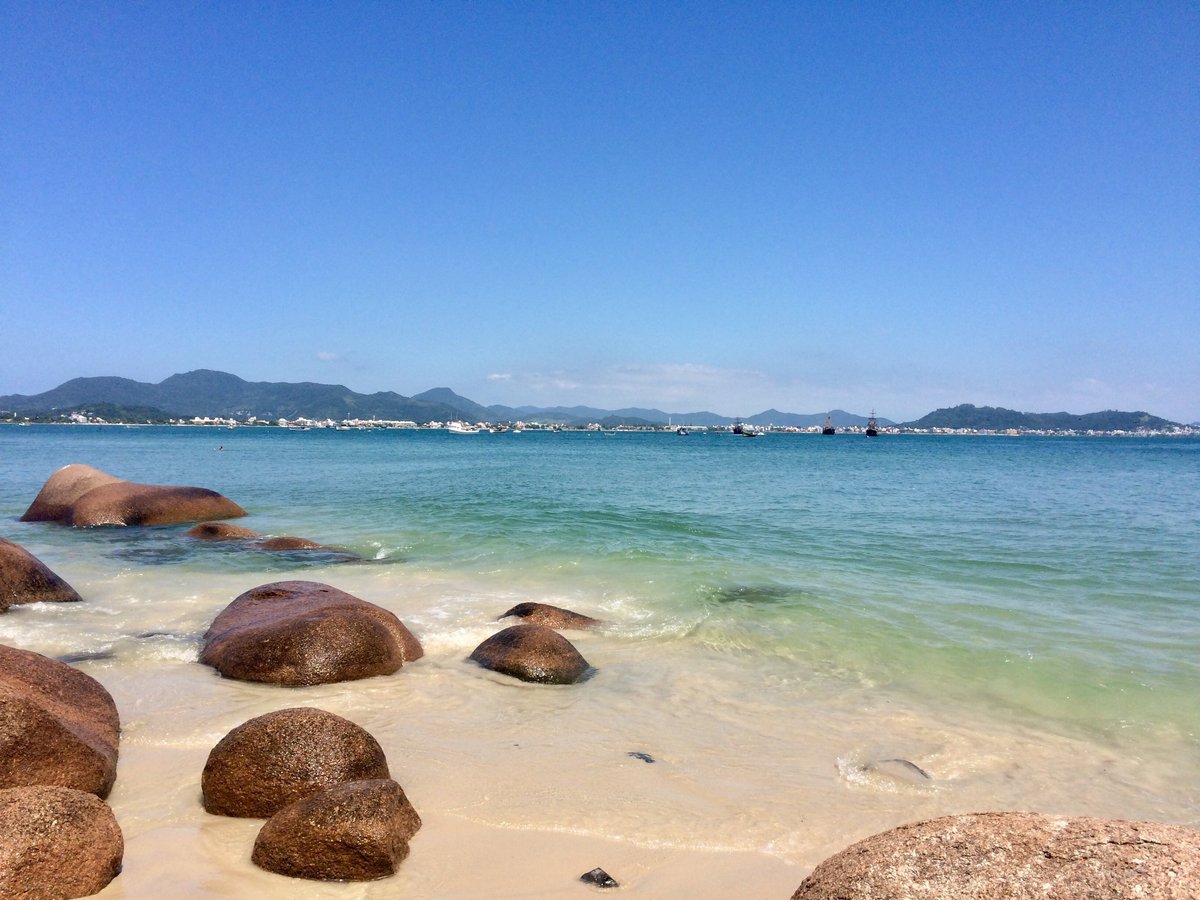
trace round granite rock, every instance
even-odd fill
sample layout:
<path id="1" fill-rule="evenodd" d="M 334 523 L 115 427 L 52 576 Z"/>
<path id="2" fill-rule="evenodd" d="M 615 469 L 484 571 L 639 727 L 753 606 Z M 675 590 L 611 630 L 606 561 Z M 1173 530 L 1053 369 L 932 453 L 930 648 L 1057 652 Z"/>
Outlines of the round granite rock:
<path id="1" fill-rule="evenodd" d="M 421 819 L 396 781 L 380 779 L 342 784 L 300 800 L 280 810 L 262 828 L 254 845 L 252 861 L 261 868 L 287 876 L 318 880 L 365 881 L 391 876 L 409 851 L 408 842 L 421 826 Z"/>
<path id="2" fill-rule="evenodd" d="M 604 625 L 600 620 L 552 605 L 536 602 L 523 602 L 511 608 L 498 618 L 516 617 L 528 624 L 542 625 L 556 629 L 591 629 Z"/>
<path id="3" fill-rule="evenodd" d="M 1200 898 L 1200 831 L 1173 825 L 1083 817 L 1060 817 L 1018 812 L 998 812 L 947 817 L 905 825 L 864 839 L 821 863 L 793 894 L 792 900 L 841 900 L 847 898 L 973 898 L 977 900 L 1076 900 L 1082 898 L 1121 900 L 1132 897 Z"/>
<path id="4" fill-rule="evenodd" d="M 509 627 L 485 640 L 472 653 L 469 658 L 485 668 L 529 682 L 548 684 L 573 684 L 586 678 L 592 671 L 587 661 L 568 640 L 546 625 L 522 624 Z"/>
<path id="5" fill-rule="evenodd" d="M 106 797 L 115 782 L 120 728 L 118 712 L 110 694 L 96 680 L 69 665 L 33 652 L 0 645 L 0 787 L 51 785 L 68 787 Z"/>
<path id="6" fill-rule="evenodd" d="M 230 731 L 211 751 L 202 774 L 203 807 L 210 813 L 237 817 L 268 818 L 289 804 L 341 783 L 390 778 L 385 754 L 374 737 L 358 725 L 332 713 L 313 708 L 290 708 L 259 716 Z"/>
<path id="7" fill-rule="evenodd" d="M 64 580 L 52 571 L 32 554 L 14 542 L 0 538 L 0 612 L 12 605 L 41 602 L 75 602 L 81 600 L 80 595 Z"/>
<path id="8" fill-rule="evenodd" d="M 110 808 L 93 794 L 56 786 L 31 786 L 0 790 L 0 897 L 28 900 L 59 900 L 89 896 L 102 890 L 120 872 L 124 848 L 121 830 Z"/>
<path id="9" fill-rule="evenodd" d="M 216 617 L 205 635 L 200 661 L 229 678 L 293 686 L 331 683 L 389 674 L 424 654 L 419 642 L 393 613 L 328 585 L 304 581 L 287 581 L 258 586 L 240 595 Z"/>

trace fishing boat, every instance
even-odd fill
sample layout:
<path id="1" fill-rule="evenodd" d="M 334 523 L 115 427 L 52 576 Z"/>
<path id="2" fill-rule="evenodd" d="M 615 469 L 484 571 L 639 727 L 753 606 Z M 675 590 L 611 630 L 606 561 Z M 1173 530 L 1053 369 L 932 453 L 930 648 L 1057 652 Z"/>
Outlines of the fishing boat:
<path id="1" fill-rule="evenodd" d="M 747 437 L 758 437 L 762 433 L 749 426 L 744 424 L 739 420 L 732 426 L 732 433 L 736 435 Z"/>
<path id="2" fill-rule="evenodd" d="M 836 430 L 832 422 L 831 415 L 827 415 L 824 425 L 822 429 L 822 434 L 829 435 L 835 434 Z"/>
<path id="3" fill-rule="evenodd" d="M 869 418 L 865 432 L 865 434 L 870 437 L 874 437 L 878 435 L 878 427 L 875 412 L 873 409 Z"/>
<path id="4" fill-rule="evenodd" d="M 447 423 L 446 429 L 450 434 L 469 435 L 479 434 L 486 430 L 481 426 L 475 425 L 471 425 L 461 421 L 452 421 Z"/>

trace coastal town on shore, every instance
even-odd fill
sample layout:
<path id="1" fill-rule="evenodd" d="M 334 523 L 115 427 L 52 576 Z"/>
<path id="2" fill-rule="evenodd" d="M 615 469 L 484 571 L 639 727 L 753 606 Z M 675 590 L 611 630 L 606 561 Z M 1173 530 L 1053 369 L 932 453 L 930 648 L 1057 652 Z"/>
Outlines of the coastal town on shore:
<path id="1" fill-rule="evenodd" d="M 678 435 L 714 433 L 753 437 L 764 435 L 822 434 L 823 426 L 729 425 L 708 425 L 643 423 L 605 424 L 594 422 L 583 424 L 556 422 L 552 420 L 500 422 L 433 421 L 420 423 L 410 420 L 282 418 L 271 420 L 250 416 L 245 418 L 196 416 L 167 419 L 163 421 L 127 421 L 111 420 L 83 411 L 53 415 L 27 416 L 0 412 L 0 424 L 23 426 L 38 424 L 137 427 L 159 426 L 223 428 L 278 428 L 296 431 L 319 430 L 355 431 L 384 430 L 430 430 L 464 434 L 523 432 L 660 433 Z M 1189 425 L 1178 424 L 1163 428 L 1143 428 L 1127 430 L 1006 428 L 1002 429 L 934 427 L 919 428 L 906 425 L 878 424 L 878 435 L 1049 436 L 1074 437 L 1200 437 L 1200 426 L 1194 423 Z M 843 425 L 836 428 L 836 434 L 866 436 L 866 425 Z"/>

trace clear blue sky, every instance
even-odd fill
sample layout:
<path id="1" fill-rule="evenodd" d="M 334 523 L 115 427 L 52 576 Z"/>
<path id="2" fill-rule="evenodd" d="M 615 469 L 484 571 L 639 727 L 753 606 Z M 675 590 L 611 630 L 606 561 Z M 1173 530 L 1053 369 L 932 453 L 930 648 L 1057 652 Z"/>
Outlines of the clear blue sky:
<path id="1" fill-rule="evenodd" d="M 769 407 L 804 413 L 839 407 L 904 420 L 961 401 L 1039 411 L 1145 410 L 1177 420 L 1200 421 L 1200 7 L 1195 3 L 304 3 L 0 3 L 0 393 L 37 393 L 78 375 L 116 375 L 156 382 L 175 372 L 214 367 L 250 380 L 339 382 L 361 392 L 449 387 L 482 403 L 641 406 L 746 416 Z"/>

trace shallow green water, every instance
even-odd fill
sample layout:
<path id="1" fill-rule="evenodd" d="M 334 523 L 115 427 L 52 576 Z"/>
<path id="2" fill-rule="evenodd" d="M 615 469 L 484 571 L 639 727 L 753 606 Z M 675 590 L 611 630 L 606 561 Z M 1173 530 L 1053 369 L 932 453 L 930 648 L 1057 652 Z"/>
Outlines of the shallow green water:
<path id="1" fill-rule="evenodd" d="M 601 609 L 641 640 L 690 643 L 739 658 L 749 671 L 790 666 L 864 684 L 913 702 L 953 702 L 1071 734 L 1170 735 L 1196 747 L 1200 734 L 1200 441 L 1183 439 L 892 437 L 770 435 L 751 441 L 727 435 L 532 433 L 464 437 L 425 431 L 364 432 L 36 426 L 0 428 L 0 534 L 23 544 L 60 571 L 136 573 L 152 591 L 167 594 L 181 573 L 230 572 L 296 577 L 329 559 L 258 553 L 184 540 L 181 528 L 75 530 L 16 521 L 47 477 L 61 465 L 81 461 L 130 480 L 209 486 L 236 500 L 252 514 L 241 523 L 264 533 L 299 535 L 354 551 L 389 578 L 440 575 L 469 579 L 480 590 Z"/>

